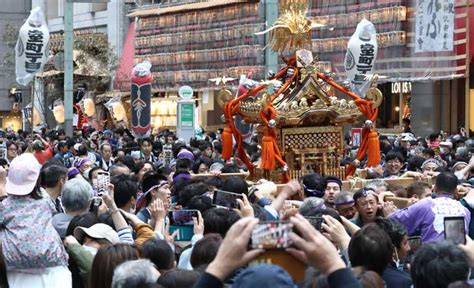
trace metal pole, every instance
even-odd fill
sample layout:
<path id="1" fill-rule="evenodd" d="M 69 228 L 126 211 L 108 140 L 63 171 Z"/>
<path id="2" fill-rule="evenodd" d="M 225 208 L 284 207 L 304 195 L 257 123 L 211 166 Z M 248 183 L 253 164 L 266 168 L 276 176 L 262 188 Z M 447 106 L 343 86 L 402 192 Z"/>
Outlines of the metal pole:
<path id="1" fill-rule="evenodd" d="M 467 0 L 466 7 L 466 14 L 467 12 L 466 21 L 466 66 L 465 89 L 465 128 L 468 138 L 470 135 L 470 129 L 474 127 L 470 127 L 471 116 L 470 113 L 471 113 L 470 108 L 471 104 L 470 93 L 470 4 L 471 0 Z"/>
<path id="2" fill-rule="evenodd" d="M 73 30 L 73 19 L 74 15 L 73 10 L 73 0 L 66 0 L 64 8 L 64 67 L 64 98 L 65 118 L 64 127 L 66 136 L 72 137 L 73 133 L 73 43 L 74 37 Z"/>

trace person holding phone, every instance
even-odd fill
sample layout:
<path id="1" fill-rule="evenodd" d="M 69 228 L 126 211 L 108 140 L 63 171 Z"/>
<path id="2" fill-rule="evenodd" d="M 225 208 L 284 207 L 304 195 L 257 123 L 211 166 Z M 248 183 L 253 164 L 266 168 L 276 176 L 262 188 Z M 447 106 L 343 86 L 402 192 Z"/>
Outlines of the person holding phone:
<path id="1" fill-rule="evenodd" d="M 463 206 L 460 202 L 454 199 L 454 195 L 456 191 L 458 183 L 457 177 L 452 172 L 443 172 L 437 176 L 434 191 L 436 194 L 436 198 L 425 198 L 412 205 L 405 209 L 398 210 L 389 203 L 384 203 L 384 211 L 385 215 L 405 225 L 410 236 L 420 232 L 423 243 L 428 243 L 444 239 L 444 218 L 452 216 L 464 216 L 466 231 L 468 231 L 468 227 L 471 218 L 471 214 L 468 209 Z"/>

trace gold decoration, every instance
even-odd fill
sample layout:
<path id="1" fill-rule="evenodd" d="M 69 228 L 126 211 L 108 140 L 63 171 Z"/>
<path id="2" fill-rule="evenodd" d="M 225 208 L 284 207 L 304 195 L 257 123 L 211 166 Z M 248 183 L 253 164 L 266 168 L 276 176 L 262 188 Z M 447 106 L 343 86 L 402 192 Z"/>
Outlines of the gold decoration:
<path id="1" fill-rule="evenodd" d="M 280 2 L 281 14 L 270 29 L 255 34 L 259 35 L 269 33 L 269 46 L 276 52 L 282 53 L 287 49 L 299 49 L 311 46 L 311 30 L 314 28 L 324 26 L 320 24 L 314 23 L 306 17 L 308 10 L 308 1 L 304 0 L 281 0 Z"/>
<path id="2" fill-rule="evenodd" d="M 374 101 L 374 105 L 373 103 L 372 108 L 376 108 L 380 106 L 382 102 L 383 98 L 383 94 L 382 93 L 379 89 L 375 87 L 370 87 L 366 94 L 366 98 Z"/>
<path id="3" fill-rule="evenodd" d="M 225 89 L 221 89 L 223 90 L 220 90 L 217 96 L 217 100 L 218 104 L 221 108 L 224 108 L 224 104 L 229 101 L 233 99 L 233 95 L 232 94 L 229 90 Z"/>

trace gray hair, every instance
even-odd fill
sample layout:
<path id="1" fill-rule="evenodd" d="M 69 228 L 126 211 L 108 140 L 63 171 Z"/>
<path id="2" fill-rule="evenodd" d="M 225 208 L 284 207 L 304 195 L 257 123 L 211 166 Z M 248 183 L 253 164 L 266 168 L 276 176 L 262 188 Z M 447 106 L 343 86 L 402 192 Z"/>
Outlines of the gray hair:
<path id="1" fill-rule="evenodd" d="M 146 259 L 127 261 L 121 264 L 115 268 L 113 276 L 112 284 L 112 288 L 136 288 L 145 287 L 150 285 L 156 283 L 158 274 L 153 272 L 155 268 L 153 264 L 150 260 Z"/>
<path id="2" fill-rule="evenodd" d="M 66 211 L 87 211 L 90 205 L 90 201 L 93 195 L 92 187 L 86 180 L 78 178 L 74 178 L 66 182 L 62 190 L 61 199 L 63 206 Z"/>
<path id="3" fill-rule="evenodd" d="M 317 209 L 325 209 L 324 201 L 322 198 L 314 197 L 309 197 L 305 199 L 299 209 L 299 213 L 303 215 L 305 215 L 311 211 Z"/>

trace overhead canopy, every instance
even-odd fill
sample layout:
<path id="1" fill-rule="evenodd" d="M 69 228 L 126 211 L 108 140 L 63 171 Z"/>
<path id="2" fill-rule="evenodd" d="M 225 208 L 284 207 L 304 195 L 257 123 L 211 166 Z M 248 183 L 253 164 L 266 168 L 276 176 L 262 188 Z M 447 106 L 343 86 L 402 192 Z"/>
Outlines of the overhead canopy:
<path id="1" fill-rule="evenodd" d="M 205 9 L 218 6 L 228 5 L 236 3 L 240 3 L 259 2 L 255 0 L 251 1 L 245 0 L 211 0 L 213 1 L 195 3 L 180 5 L 171 6 L 162 8 L 156 8 L 144 7 L 143 10 L 139 9 L 127 15 L 129 17 L 143 17 L 160 15 L 169 13 L 182 12 L 186 11 L 191 10 Z"/>

